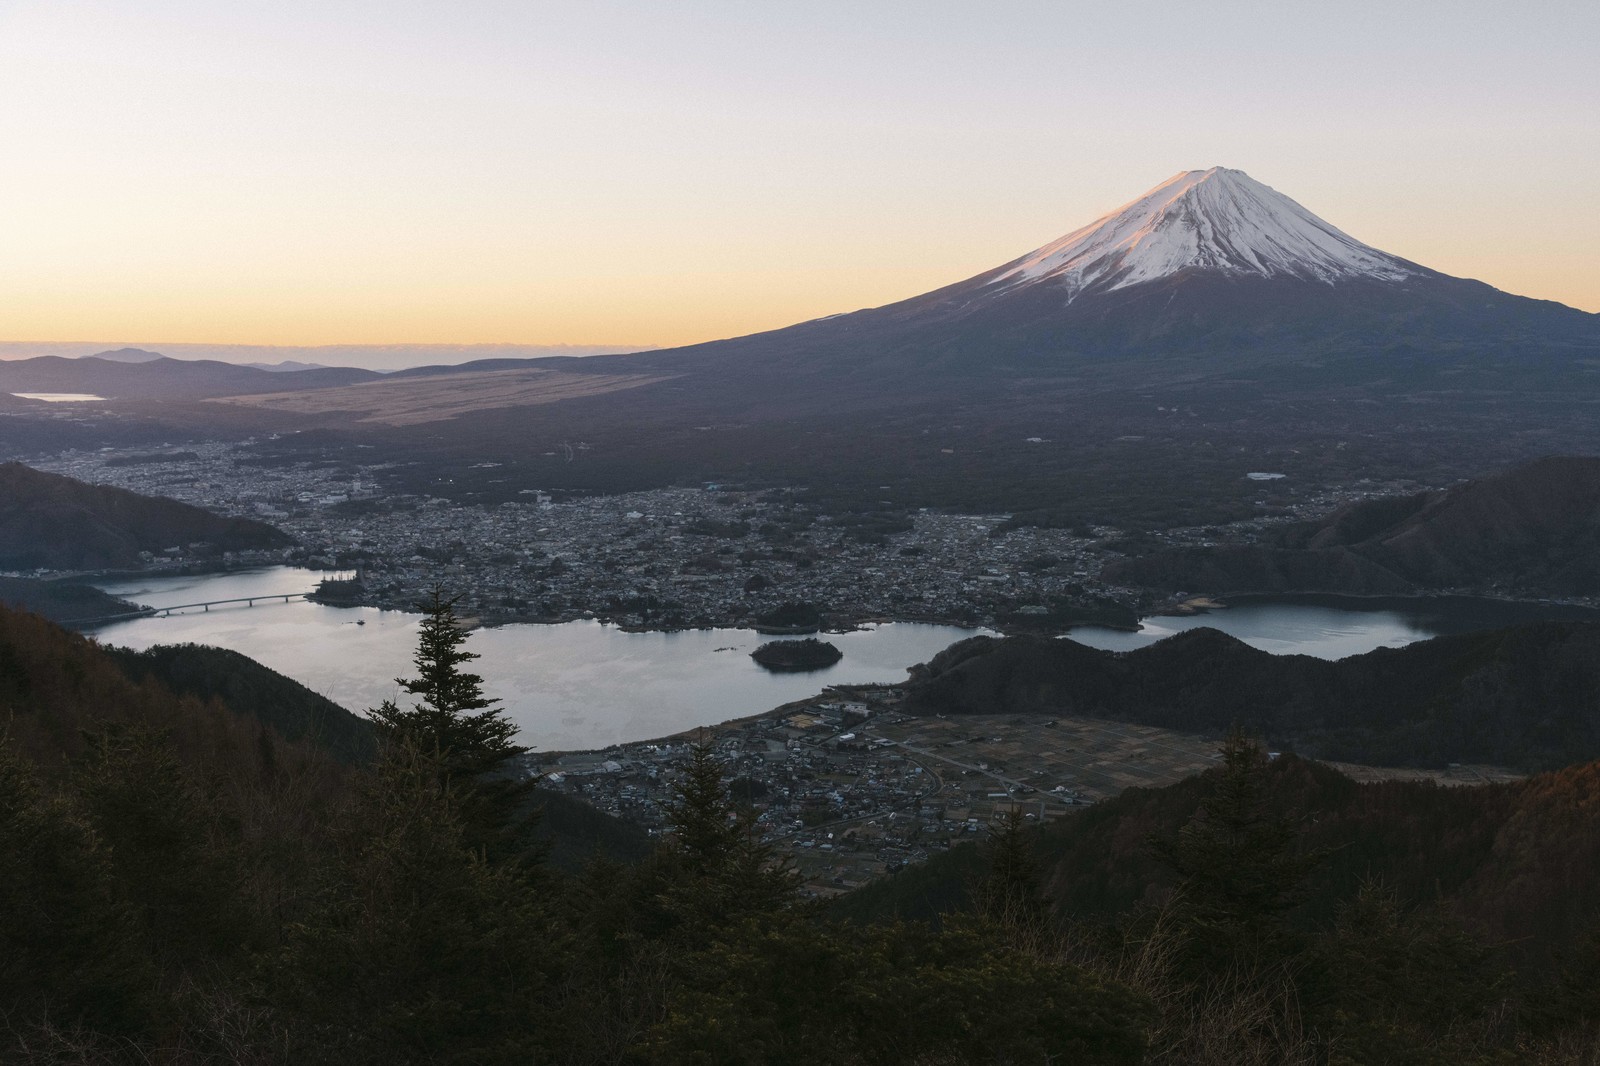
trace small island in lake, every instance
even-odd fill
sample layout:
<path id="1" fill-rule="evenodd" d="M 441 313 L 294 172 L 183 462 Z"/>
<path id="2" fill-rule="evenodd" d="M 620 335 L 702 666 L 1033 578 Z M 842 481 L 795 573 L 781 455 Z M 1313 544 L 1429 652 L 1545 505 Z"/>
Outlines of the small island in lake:
<path id="1" fill-rule="evenodd" d="M 769 670 L 781 672 L 795 672 L 815 670 L 830 666 L 842 659 L 842 652 L 830 643 L 812 638 L 800 640 L 772 641 L 758 647 L 751 656 L 757 663 Z"/>

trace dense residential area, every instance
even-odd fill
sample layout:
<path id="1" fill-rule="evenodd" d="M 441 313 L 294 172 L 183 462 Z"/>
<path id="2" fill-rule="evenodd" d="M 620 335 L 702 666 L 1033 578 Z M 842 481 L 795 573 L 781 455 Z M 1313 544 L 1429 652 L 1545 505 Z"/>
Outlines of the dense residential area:
<path id="1" fill-rule="evenodd" d="M 315 568 L 360 571 L 360 588 L 344 591 L 346 601 L 409 611 L 420 589 L 438 583 L 461 591 L 464 609 L 484 622 L 568 620 L 587 616 L 641 629 L 743 625 L 790 602 L 812 603 L 835 626 L 888 619 L 1051 630 L 1089 621 L 1130 627 L 1136 607 L 1154 602 L 1147 591 L 1101 581 L 1104 564 L 1134 551 L 1254 540 L 1263 532 L 1356 501 L 1393 494 L 1406 486 L 1371 482 L 1301 500 L 1292 485 L 1261 501 L 1263 517 L 1234 527 L 1179 528 L 1140 535 L 1136 544 L 1114 527 L 1040 528 L 1005 515 L 961 515 L 929 510 L 821 513 L 800 493 L 719 486 L 584 497 L 520 489 L 510 501 L 489 505 L 387 492 L 390 470 L 306 461 L 264 467 L 250 462 L 250 450 L 214 442 L 150 454 L 134 464 L 103 454 L 68 455 L 38 465 L 57 474 L 205 505 L 271 523 L 294 536 L 298 547 L 271 557 Z M 191 562 L 180 548 L 168 560 L 172 566 Z"/>

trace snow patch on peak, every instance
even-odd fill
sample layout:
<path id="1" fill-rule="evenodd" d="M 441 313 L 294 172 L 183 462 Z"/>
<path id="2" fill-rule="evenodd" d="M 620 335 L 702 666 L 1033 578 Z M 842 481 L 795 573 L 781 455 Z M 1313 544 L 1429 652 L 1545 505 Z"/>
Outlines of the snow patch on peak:
<path id="1" fill-rule="evenodd" d="M 1346 277 L 1396 281 L 1422 273 L 1416 266 L 1358 241 L 1312 214 L 1293 200 L 1237 170 L 1215 167 L 1180 173 L 1129 204 L 1003 267 L 989 284 L 1010 286 L 1048 280 L 1066 285 L 1069 300 L 1089 289 L 1108 291 L 1164 278 L 1187 269 L 1237 275 L 1288 276 L 1331 283 Z"/>

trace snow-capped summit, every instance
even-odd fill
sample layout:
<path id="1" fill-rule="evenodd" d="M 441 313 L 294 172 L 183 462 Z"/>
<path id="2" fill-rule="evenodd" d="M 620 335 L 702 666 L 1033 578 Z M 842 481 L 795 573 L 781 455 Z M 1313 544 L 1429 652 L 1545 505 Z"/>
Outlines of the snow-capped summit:
<path id="1" fill-rule="evenodd" d="M 628 368 L 677 375 L 699 368 L 750 405 L 793 411 L 806 395 L 816 410 L 834 412 L 848 404 L 940 402 L 961 406 L 983 390 L 997 390 L 1027 410 L 1050 407 L 1049 390 L 1109 389 L 1115 382 L 1153 388 L 1161 382 L 1215 379 L 1220 396 L 1234 396 L 1232 380 L 1281 381 L 1310 391 L 1398 373 L 1452 388 L 1467 380 L 1498 383 L 1508 357 L 1526 358 L 1529 370 L 1568 365 L 1576 352 L 1600 353 L 1600 316 L 1503 292 L 1479 281 L 1457 278 L 1362 243 L 1238 170 L 1216 168 L 1181 173 L 1113 213 L 1027 255 L 909 298 L 743 337 L 628 357 Z"/>
<path id="2" fill-rule="evenodd" d="M 1397 281 L 1427 273 L 1422 267 L 1363 244 L 1313 214 L 1294 201 L 1238 170 L 1217 167 L 1180 173 L 1129 204 L 997 270 L 987 284 L 1004 288 L 1047 280 L 1065 286 L 1069 300 L 1086 291 L 1112 291 L 1190 271 L 1265 277 L 1290 277 L 1331 283 L 1347 277 Z"/>

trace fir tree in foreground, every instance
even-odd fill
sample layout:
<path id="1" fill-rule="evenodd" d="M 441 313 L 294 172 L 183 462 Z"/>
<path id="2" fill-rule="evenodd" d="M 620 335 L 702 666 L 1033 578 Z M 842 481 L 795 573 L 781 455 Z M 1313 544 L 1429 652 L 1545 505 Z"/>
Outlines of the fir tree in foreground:
<path id="1" fill-rule="evenodd" d="M 408 693 L 422 699 L 406 708 L 389 699 L 369 714 L 391 736 L 404 737 L 424 753 L 436 756 L 447 774 L 453 778 L 474 776 L 501 770 L 507 761 L 529 750 L 513 741 L 518 729 L 498 705 L 501 701 L 483 696 L 482 678 L 461 668 L 480 656 L 463 648 L 467 637 L 454 610 L 460 596 L 448 596 L 436 585 L 422 608 L 424 614 L 414 661 L 417 677 L 395 679 Z"/>
<path id="2" fill-rule="evenodd" d="M 369 713 L 388 741 L 392 753 L 403 752 L 406 759 L 421 759 L 433 767 L 440 788 L 458 793 L 469 842 L 495 859 L 532 857 L 538 853 L 531 836 L 536 819 L 529 807 L 535 780 L 520 778 L 515 759 L 530 749 L 515 742 L 517 727 L 506 715 L 498 700 L 484 696 L 481 677 L 462 668 L 480 656 L 464 649 L 467 636 L 454 609 L 460 596 L 448 596 L 436 585 L 422 608 L 424 615 L 413 661 L 418 675 L 395 680 L 411 695 L 421 698 L 406 708 L 389 699 Z"/>

